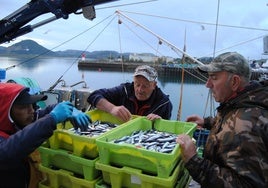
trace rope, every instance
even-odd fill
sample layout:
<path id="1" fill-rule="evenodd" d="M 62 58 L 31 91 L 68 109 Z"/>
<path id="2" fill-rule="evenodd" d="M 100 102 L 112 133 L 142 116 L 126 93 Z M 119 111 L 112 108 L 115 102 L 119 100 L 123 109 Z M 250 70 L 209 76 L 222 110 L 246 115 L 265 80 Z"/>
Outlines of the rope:
<path id="1" fill-rule="evenodd" d="M 181 121 L 179 120 L 181 120 L 182 106 L 183 91 L 184 81 L 184 70 L 185 70 L 183 66 L 185 62 L 185 57 L 183 54 L 182 61 L 182 69 L 181 82 L 180 95 L 179 106 L 177 116 L 177 120 Z M 185 30 L 184 43 L 184 47 L 183 51 L 186 52 L 186 28 Z"/>
<path id="2" fill-rule="evenodd" d="M 121 24 L 125 24 L 123 25 L 126 26 L 127 29 L 131 32 L 139 39 L 152 49 L 154 50 L 157 55 L 157 53 L 160 54 L 162 56 L 164 55 L 160 53 L 158 49 L 154 48 L 151 44 L 146 41 L 141 37 L 139 36 L 141 35 L 137 34 L 137 32 L 136 32 L 132 29 L 131 29 L 129 25 L 122 21 L 122 16 L 121 19 Z M 161 41 L 159 38 L 158 43 Z"/>
<path id="3" fill-rule="evenodd" d="M 115 15 L 113 14 L 109 16 L 108 16 L 96 24 L 89 28 L 85 30 L 71 38 L 50 49 L 46 51 L 43 52 L 43 53 L 33 56 L 33 57 L 21 62 L 22 63 L 16 64 L 18 65 L 13 65 L 6 68 L 4 69 L 9 70 L 12 68 L 16 68 L 14 67 L 20 66 L 31 61 L 32 60 L 37 58 L 48 53 L 69 42 L 82 35 L 90 30 L 103 22 L 113 15 Z M 63 73 L 61 77 L 71 68 L 76 61 L 74 61 L 67 70 Z M 86 51 L 85 49 L 84 51 Z"/>
<path id="4" fill-rule="evenodd" d="M 163 16 L 155 15 L 151 14 L 147 14 L 139 12 L 124 11 L 120 11 L 123 12 L 131 14 L 135 14 L 145 16 L 153 17 L 158 18 L 171 20 L 185 22 L 191 23 L 195 24 L 208 25 L 214 26 L 217 25 L 217 27 L 225 27 L 242 29 L 251 30 L 266 31 L 267 33 L 268 29 L 262 28 L 251 27 L 241 26 L 229 25 L 223 24 L 219 24 L 217 20 L 217 24 L 213 23 L 203 22 L 190 20 L 175 18 Z M 264 34 L 262 35 L 249 40 L 244 41 L 217 51 L 215 51 L 203 56 L 209 56 L 219 52 L 224 51 L 231 48 L 241 45 L 245 44 L 246 43 L 251 42 L 258 39 L 262 38 L 268 34 Z M 218 4 L 218 10 L 219 8 L 219 2 Z"/>
<path id="5" fill-rule="evenodd" d="M 220 0 L 218 0 L 217 13 L 216 22 L 215 29 L 214 44 L 213 55 L 213 59 L 215 56 L 216 50 L 217 40 L 218 24 L 219 18 L 220 4 Z M 210 99 L 210 116 L 214 116 L 214 114 L 212 114 L 212 109 L 213 111 L 212 107 L 213 101 L 212 92 L 213 91 L 209 90 L 208 96 Z M 205 111 L 206 113 L 207 106 L 206 104 L 206 108 Z M 208 104 L 208 101 L 207 102 Z M 214 105 L 213 106 L 214 108 Z"/>
<path id="6" fill-rule="evenodd" d="M 218 27 L 219 14 L 220 0 L 218 0 L 217 15 L 216 20 L 215 31 L 214 42 L 213 57 L 214 59 L 215 55 L 217 41 L 217 37 Z"/>
<path id="7" fill-rule="evenodd" d="M 231 48 L 239 46 L 245 44 L 249 42 L 251 42 L 255 40 L 257 40 L 266 36 L 267 36 L 267 34 L 263 34 L 263 35 L 257 37 L 244 41 L 238 43 L 228 47 L 221 49 L 216 51 L 215 53 L 220 53 L 218 52 L 224 51 Z M 213 55 L 214 54 L 209 53 L 211 54 L 204 55 L 207 56 Z"/>
<path id="8" fill-rule="evenodd" d="M 144 1 L 132 3 L 123 4 L 119 5 L 109 6 L 98 8 L 95 9 L 97 10 L 111 8 L 119 7 L 124 6 L 134 5 L 146 3 L 155 1 L 159 1 L 157 0 L 147 0 L 149 1 Z"/>
<path id="9" fill-rule="evenodd" d="M 205 107 L 203 117 L 205 117 L 207 108 L 208 108 L 209 99 L 211 95 L 211 90 L 209 90 L 207 98 Z"/>
<path id="10" fill-rule="evenodd" d="M 171 20 L 184 22 L 197 24 L 200 25 L 200 24 L 203 25 L 209 25 L 214 26 L 217 24 L 213 23 L 205 22 L 189 20 L 185 19 L 174 18 L 170 17 L 155 15 L 151 14 L 147 14 L 138 12 L 124 11 L 120 11 L 123 12 L 132 14 L 136 14 L 146 16 L 154 17 L 158 18 Z M 235 28 L 242 29 L 251 30 L 266 31 L 267 33 L 268 29 L 262 28 L 250 27 L 242 26 L 230 25 L 222 24 L 218 24 L 218 26 L 223 27 Z"/>
<path id="11" fill-rule="evenodd" d="M 181 85 L 180 93 L 181 91 L 180 96 L 179 109 L 177 117 L 177 120 L 181 120 L 182 106 L 183 93 L 184 79 L 184 70 L 186 69 L 182 68 L 182 71 L 181 80 L 182 78 Z"/>
<path id="12" fill-rule="evenodd" d="M 108 23 L 97 35 L 93 40 L 84 50 L 82 53 L 82 54 L 87 51 L 87 50 L 97 39 L 101 34 L 108 26 L 112 22 L 114 18 L 109 21 L 111 22 L 108 22 Z M 73 62 L 64 72 L 60 77 L 61 78 L 66 74 L 77 61 L 80 57 L 80 56 L 76 58 Z M 113 15 L 111 15 L 105 18 L 101 21 L 95 25 L 94 26 L 94 27 L 98 25 L 105 21 L 107 19 Z M 92 26 L 91 28 L 86 30 L 78 35 L 77 35 L 71 39 L 72 40 L 77 37 L 81 35 L 82 33 L 86 33 L 88 31 L 92 28 L 93 28 Z M 68 40 L 70 41 L 70 39 Z"/>
<path id="13" fill-rule="evenodd" d="M 160 53 L 159 52 L 159 48 L 161 44 L 162 46 L 162 43 L 160 39 L 159 42 L 158 41 L 157 46 L 155 54 L 156 58 Z M 155 61 L 154 60 L 154 62 L 155 62 Z"/>
<path id="14" fill-rule="evenodd" d="M 118 36 L 119 44 L 120 51 L 121 57 L 121 62 L 122 60 L 121 67 L 123 74 L 124 72 L 124 64 L 122 54 L 122 50 L 121 37 L 121 33 L 120 26 L 122 23 L 121 18 L 120 20 L 120 15 L 116 15 L 118 16 L 118 34 L 119 38 Z"/>
<path id="15" fill-rule="evenodd" d="M 165 39 L 153 32 L 144 26 L 138 23 L 132 19 L 127 16 L 123 14 L 121 13 L 123 12 L 117 11 L 115 12 L 121 15 L 137 26 L 143 29 L 149 33 L 155 36 L 156 38 L 161 39 L 161 41 L 167 45 L 169 47 L 174 50 L 176 50 L 183 54 L 193 61 L 199 64 L 199 65 L 203 65 L 203 63 L 198 60 L 194 58 L 188 54 L 184 52 L 180 49 L 176 47 L 176 46 L 169 42 Z"/>

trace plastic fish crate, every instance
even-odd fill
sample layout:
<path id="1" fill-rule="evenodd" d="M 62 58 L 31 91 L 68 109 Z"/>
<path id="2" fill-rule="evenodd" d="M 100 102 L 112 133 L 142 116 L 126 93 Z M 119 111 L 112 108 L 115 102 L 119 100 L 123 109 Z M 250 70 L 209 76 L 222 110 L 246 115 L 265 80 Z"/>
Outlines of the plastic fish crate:
<path id="1" fill-rule="evenodd" d="M 181 177 L 180 175 L 184 168 L 182 161 L 176 166 L 171 176 L 170 176 L 166 178 L 160 178 L 156 176 L 146 175 L 148 174 L 143 174 L 141 170 L 125 166 L 120 168 L 109 165 L 107 165 L 103 164 L 98 161 L 96 163 L 96 168 L 102 171 L 102 178 L 105 183 L 109 184 L 113 188 L 120 188 L 124 187 L 129 188 L 174 188 L 177 183 L 178 177 L 182 178 Z"/>
<path id="2" fill-rule="evenodd" d="M 105 183 L 103 179 L 101 179 L 96 183 L 95 188 L 111 188 L 111 185 L 110 185 L 106 183 Z"/>
<path id="3" fill-rule="evenodd" d="M 178 180 L 175 186 L 175 188 L 185 188 L 189 187 L 189 184 L 191 180 L 191 178 L 188 171 L 185 169 L 184 169 L 180 175 L 180 179 L 179 177 Z"/>
<path id="4" fill-rule="evenodd" d="M 101 172 L 95 168 L 95 164 L 98 159 L 99 158 L 97 158 L 93 160 L 82 158 L 69 153 L 65 150 L 56 150 L 48 148 L 42 146 L 38 148 L 38 150 L 41 156 L 41 164 L 46 167 L 50 168 L 51 167 L 70 171 L 71 172 L 82 178 L 90 181 L 95 179 L 101 175 Z"/>
<path id="5" fill-rule="evenodd" d="M 84 135 L 79 135 L 72 132 L 68 130 L 68 129 L 72 127 L 71 123 L 70 122 L 66 122 L 64 126 L 64 128 L 62 124 L 58 124 L 58 126 L 57 130 L 55 130 L 53 135 L 49 138 L 49 144 L 52 149 L 63 149 L 71 152 L 75 155 L 82 157 L 91 159 L 95 159 L 98 155 L 98 149 L 96 143 L 96 138 L 100 136 L 92 137 L 91 137 Z M 118 119 L 110 114 L 100 110 L 93 110 L 86 113 L 89 114 L 92 121 L 96 121 L 98 120 L 116 124 L 121 125 L 124 123 Z M 119 127 L 114 128 L 115 129 Z M 107 133 L 102 133 L 105 134 Z"/>
<path id="6" fill-rule="evenodd" d="M 45 174 L 47 178 L 39 183 L 39 188 L 95 188 L 96 183 L 102 178 L 98 178 L 94 180 L 90 181 L 76 177 L 75 177 L 73 173 L 62 169 L 56 170 L 51 169 L 43 166 L 40 163 L 39 167 L 39 170 Z"/>
<path id="7" fill-rule="evenodd" d="M 142 131 L 154 129 L 163 132 L 178 134 L 184 133 L 189 135 L 192 137 L 194 131 L 196 127 L 196 124 L 187 122 L 172 121 L 161 119 L 155 120 L 154 123 L 145 117 L 139 117 L 125 124 L 125 125 L 112 132 L 110 132 L 101 137 L 96 139 L 97 144 L 99 152 L 99 159 L 101 163 L 114 166 L 121 167 L 126 166 L 134 168 L 141 169 L 145 173 L 153 175 L 157 175 L 159 177 L 169 177 L 174 168 L 180 159 L 180 152 L 179 145 L 176 145 L 171 153 L 163 153 L 151 151 L 143 148 L 137 147 L 131 144 L 117 144 L 112 142 L 113 140 L 121 138 L 125 136 L 130 135 L 135 131 L 144 130 Z"/>

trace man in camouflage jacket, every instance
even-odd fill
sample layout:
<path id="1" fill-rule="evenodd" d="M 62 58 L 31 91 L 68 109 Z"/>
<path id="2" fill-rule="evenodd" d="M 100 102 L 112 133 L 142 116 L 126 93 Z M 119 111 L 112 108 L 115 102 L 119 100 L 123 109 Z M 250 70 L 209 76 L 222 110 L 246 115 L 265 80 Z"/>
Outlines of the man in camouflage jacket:
<path id="1" fill-rule="evenodd" d="M 207 65 L 197 67 L 201 71 L 207 72 L 209 77 L 207 81 L 206 86 L 211 89 L 213 95 L 216 101 L 220 103 L 217 109 L 217 114 L 215 118 L 209 117 L 204 119 L 196 115 L 189 116 L 186 121 L 196 122 L 198 125 L 211 130 L 205 147 L 203 159 L 196 154 L 196 148 L 189 136 L 185 135 L 179 135 L 176 142 L 180 144 L 182 151 L 182 157 L 189 172 L 194 180 L 200 183 L 201 187 L 218 187 L 216 188 L 225 187 L 256 187 L 260 188 L 268 187 L 268 81 L 260 82 L 248 82 L 251 74 L 249 66 L 244 57 L 237 53 L 231 52 L 227 52 L 216 57 L 213 62 Z"/>

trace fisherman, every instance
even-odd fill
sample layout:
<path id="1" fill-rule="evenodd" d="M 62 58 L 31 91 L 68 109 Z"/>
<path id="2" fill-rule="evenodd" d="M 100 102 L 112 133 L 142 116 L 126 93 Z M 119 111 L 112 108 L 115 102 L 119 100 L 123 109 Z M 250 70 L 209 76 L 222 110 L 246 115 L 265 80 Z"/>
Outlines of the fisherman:
<path id="1" fill-rule="evenodd" d="M 161 90 L 157 85 L 157 72 L 154 68 L 147 65 L 141 65 L 136 68 L 133 76 L 134 81 L 131 83 L 123 83 L 120 85 L 112 88 L 95 90 L 88 98 L 87 100 L 90 104 L 99 109 L 107 112 L 117 117 L 125 122 L 130 120 L 132 114 L 134 115 L 147 116 L 148 119 L 152 120 L 160 118 L 167 119 L 171 119 L 172 106 L 168 95 L 164 94 Z"/>
<path id="2" fill-rule="evenodd" d="M 29 95 L 29 89 L 21 85 L 14 83 L 0 83 L 0 164 L 0 187 L 17 188 L 29 188 L 36 187 L 39 180 L 35 165 L 38 161 L 38 155 L 34 151 L 50 137 L 56 128 L 56 124 L 71 119 L 74 127 L 84 129 L 88 124 L 90 120 L 89 116 L 79 111 L 69 102 L 62 102 L 55 105 L 48 106 L 44 109 L 34 110 L 33 106 L 39 101 L 43 101 L 47 99 L 47 96 L 43 95 Z"/>
<path id="3" fill-rule="evenodd" d="M 243 56 L 235 52 L 228 52 L 217 56 L 210 64 L 197 67 L 199 71 L 208 73 L 208 78 L 206 85 L 212 92 L 215 99 L 219 104 L 216 117 L 212 117 L 202 118 L 196 115 L 189 116 L 186 121 L 193 122 L 204 128 L 210 129 L 210 133 L 208 137 L 204 151 L 204 158 L 199 157 L 196 151 L 196 147 L 189 136 L 182 134 L 177 137 L 177 143 L 180 144 L 182 157 L 186 167 L 193 179 L 203 187 L 209 188 L 234 187 L 241 187 L 245 188 L 249 187 L 268 188 L 268 91 L 268 81 L 264 82 L 250 81 L 251 72 L 249 64 Z"/>

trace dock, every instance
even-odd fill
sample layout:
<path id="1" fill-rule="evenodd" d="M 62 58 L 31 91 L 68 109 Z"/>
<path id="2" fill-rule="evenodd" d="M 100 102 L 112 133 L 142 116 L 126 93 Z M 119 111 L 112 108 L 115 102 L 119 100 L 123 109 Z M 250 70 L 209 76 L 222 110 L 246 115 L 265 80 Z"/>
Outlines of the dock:
<path id="1" fill-rule="evenodd" d="M 145 63 L 121 62 L 108 62 L 100 61 L 96 62 L 90 61 L 79 61 L 78 64 L 78 68 L 83 70 L 102 71 L 115 71 L 130 72 L 134 72 L 135 68 L 140 65 L 144 64 Z M 166 66 L 159 64 L 146 63 L 149 65 L 153 67 L 157 70 L 159 77 L 167 77 L 180 76 L 183 70 L 184 70 L 186 78 L 188 76 L 198 76 L 198 74 L 202 75 L 203 77 L 207 75 L 203 74 L 195 69 L 197 65 L 188 64 L 183 67 L 177 66 Z M 251 80 L 259 80 L 260 76 L 264 74 L 268 74 L 261 71 L 259 71 L 253 70 L 252 73 Z"/>

